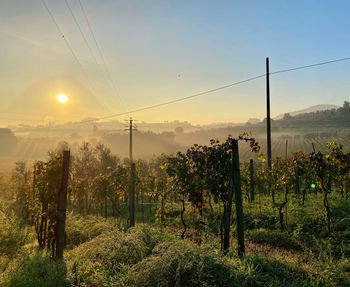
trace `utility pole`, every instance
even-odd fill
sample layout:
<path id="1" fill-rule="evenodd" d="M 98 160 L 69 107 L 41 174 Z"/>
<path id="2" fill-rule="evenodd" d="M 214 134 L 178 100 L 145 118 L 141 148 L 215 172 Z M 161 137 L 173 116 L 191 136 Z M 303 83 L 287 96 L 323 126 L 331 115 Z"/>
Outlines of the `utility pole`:
<path id="1" fill-rule="evenodd" d="M 131 117 L 130 119 L 125 121 L 129 122 L 129 123 L 128 127 L 127 125 L 125 131 L 129 131 L 129 158 L 132 163 L 133 159 L 133 139 L 132 135 L 133 131 L 137 131 L 137 126 L 133 123 L 134 121 Z"/>
<path id="2" fill-rule="evenodd" d="M 131 166 L 130 172 L 130 177 L 129 198 L 129 226 L 131 227 L 135 226 L 135 163 L 133 162 L 132 145 L 132 133 L 133 131 L 137 131 L 136 127 L 137 126 L 133 124 L 133 120 L 131 117 L 129 121 L 129 126 L 127 130 L 128 130 L 130 134 L 129 147 L 129 158 Z"/>
<path id="3" fill-rule="evenodd" d="M 132 138 L 133 124 L 133 120 L 134 119 L 130 118 L 129 127 L 130 140 L 129 141 L 129 158 L 131 162 L 133 158 L 132 153 Z"/>
<path id="4" fill-rule="evenodd" d="M 271 169 L 271 128 L 270 109 L 270 92 L 269 73 L 269 59 L 267 56 L 266 61 L 266 101 L 267 115 L 266 119 L 267 127 L 267 158 L 268 168 Z"/>

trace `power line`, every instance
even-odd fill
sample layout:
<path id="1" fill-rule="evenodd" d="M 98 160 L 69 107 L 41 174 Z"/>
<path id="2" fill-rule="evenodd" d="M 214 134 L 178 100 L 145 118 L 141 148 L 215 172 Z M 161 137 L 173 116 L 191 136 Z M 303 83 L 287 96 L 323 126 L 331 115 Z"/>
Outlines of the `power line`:
<path id="1" fill-rule="evenodd" d="M 45 1 L 46 0 L 41 0 L 42 3 L 44 7 L 48 13 L 51 19 L 55 25 L 60 35 L 64 40 L 67 46 L 75 60 L 77 61 L 80 66 L 82 66 L 82 65 L 79 59 L 72 48 L 69 42 L 65 37 L 63 32 L 57 22 L 51 11 L 48 7 Z"/>
<path id="2" fill-rule="evenodd" d="M 266 76 L 266 73 L 264 74 L 253 77 L 240 81 L 230 84 L 199 93 L 185 97 L 180 98 L 158 104 L 153 105 L 137 109 L 122 113 L 112 115 L 99 118 L 101 120 L 120 116 L 138 112 L 159 107 L 175 103 L 202 96 L 211 93 L 219 91 L 234 86 L 255 80 Z M 345 58 L 337 59 L 319 63 L 307 65 L 271 72 L 268 74 L 276 74 L 289 72 L 313 67 L 318 66 L 344 61 L 350 60 L 350 56 Z"/>
<path id="3" fill-rule="evenodd" d="M 86 83 L 88 86 L 88 88 L 92 94 L 96 97 L 96 93 L 94 92 L 95 90 L 89 80 L 86 73 L 85 74 L 84 68 L 78 57 L 74 51 L 72 47 L 67 39 L 64 34 L 58 23 L 55 18 L 52 12 L 47 5 L 45 1 L 46 0 L 41 0 L 42 3 L 56 27 L 59 33 L 64 40 L 66 45 L 74 58 L 78 64 L 82 74 L 84 76 Z M 104 105 L 103 100 L 102 103 Z"/>
<path id="4" fill-rule="evenodd" d="M 98 65 L 98 62 L 87 39 L 84 34 L 82 29 L 79 23 L 78 22 L 77 18 L 76 18 L 72 9 L 68 2 L 68 0 L 65 0 L 66 5 L 70 12 L 74 21 L 77 26 L 79 31 L 82 36 L 82 37 L 90 52 L 90 53 L 94 59 L 96 64 Z"/>
<path id="5" fill-rule="evenodd" d="M 325 65 L 337 62 L 345 61 L 350 60 L 350 57 L 345 57 L 347 58 L 342 58 L 328 61 L 322 62 L 319 63 L 302 66 L 297 67 L 293 68 L 286 69 L 273 72 L 268 73 L 271 74 L 276 74 L 288 72 L 309 68 L 318 66 Z"/>
<path id="6" fill-rule="evenodd" d="M 130 111 L 112 115 L 99 118 L 99 120 L 101 120 L 115 117 L 129 114 L 138 112 L 155 108 L 175 103 L 187 100 L 193 98 L 202 96 L 211 93 L 225 89 L 234 86 L 241 84 L 261 78 L 265 76 L 265 74 L 257 76 L 248 79 L 237 82 L 223 86 L 206 91 L 202 92 L 192 95 L 176 99 L 158 104 L 153 105 L 137 109 L 132 110 Z"/>
<path id="7" fill-rule="evenodd" d="M 96 65 L 99 66 L 99 63 L 85 35 L 71 7 L 69 4 L 68 0 L 65 0 L 65 3 L 74 21 L 77 26 L 80 33 L 84 41 L 88 48 L 90 53 L 94 60 Z M 106 77 L 107 81 L 109 81 L 108 77 Z M 113 89 L 112 87 L 112 92 L 114 92 Z"/>
<path id="8" fill-rule="evenodd" d="M 198 97 L 225 89 L 248 82 L 261 78 L 266 76 L 266 73 L 236 82 L 222 86 L 209 90 L 188 96 L 161 103 L 140 108 L 120 113 L 102 117 L 87 120 L 73 123 L 70 124 L 83 124 L 91 122 L 95 122 L 101 120 L 117 117 L 130 114 L 147 110 L 168 105 L 179 102 Z M 294 71 L 313 67 L 323 65 L 344 61 L 350 60 L 350 56 L 345 58 L 337 59 L 325 62 L 321 62 L 319 63 L 292 68 L 270 72 L 269 75 Z M 36 130 L 42 129 L 41 127 Z M 57 128 L 59 126 L 54 126 Z"/>
<path id="9" fill-rule="evenodd" d="M 98 52 L 103 64 L 105 72 L 110 81 L 112 88 L 114 91 L 117 100 L 120 105 L 124 108 L 124 106 L 123 101 L 121 96 L 118 97 L 118 91 L 112 76 L 111 75 L 109 67 L 106 61 L 100 45 L 99 44 L 95 36 L 95 34 L 93 30 L 85 9 L 81 1 L 82 0 L 78 0 L 80 6 L 89 29 L 91 35 L 93 39 Z"/>

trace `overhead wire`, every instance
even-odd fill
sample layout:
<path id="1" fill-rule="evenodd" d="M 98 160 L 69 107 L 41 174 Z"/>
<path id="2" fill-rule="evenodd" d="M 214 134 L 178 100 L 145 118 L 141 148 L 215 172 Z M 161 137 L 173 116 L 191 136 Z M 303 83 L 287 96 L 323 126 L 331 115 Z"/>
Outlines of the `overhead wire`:
<path id="1" fill-rule="evenodd" d="M 60 35 L 64 40 L 66 45 L 71 53 L 76 62 L 77 62 L 83 76 L 85 78 L 86 84 L 87 85 L 90 92 L 96 97 L 96 93 L 94 88 L 89 80 L 89 79 L 86 73 L 85 72 L 84 68 L 76 53 L 74 51 L 70 43 L 65 36 L 63 32 L 55 18 L 52 12 L 47 5 L 45 1 L 46 0 L 41 0 L 42 3 L 45 9 L 48 13 L 50 17 L 57 29 Z M 106 106 L 105 108 L 108 110 L 108 109 Z M 102 104 L 104 104 L 103 101 Z"/>
<path id="2" fill-rule="evenodd" d="M 134 113 L 151 109 L 171 104 L 179 102 L 198 97 L 211 93 L 219 91 L 234 86 L 255 80 L 266 76 L 266 73 L 256 76 L 243 80 L 216 88 L 195 94 L 188 96 L 176 99 L 161 103 L 141 108 L 132 110 L 125 112 L 111 115 L 99 118 L 98 120 L 102 120 L 120 116 Z M 344 61 L 350 60 L 350 56 L 345 58 L 337 59 L 319 63 L 301 66 L 293 68 L 285 69 L 268 73 L 272 75 L 289 72 L 313 67 L 318 66 Z"/>
<path id="3" fill-rule="evenodd" d="M 266 76 L 266 72 L 265 74 L 258 75 L 244 80 L 239 81 L 229 84 L 205 91 L 188 96 L 161 103 L 148 106 L 124 112 L 96 118 L 86 120 L 77 122 L 70 123 L 76 125 L 83 124 L 111 118 L 117 117 L 147 110 L 160 107 L 179 102 L 206 95 L 207 94 L 215 92 L 222 90 L 258 79 Z M 344 61 L 350 60 L 350 56 L 345 58 L 338 59 L 307 65 L 286 69 L 275 71 L 269 73 L 270 75 L 274 75 L 308 68 Z M 36 130 L 45 129 L 45 127 L 36 129 Z M 49 127 L 52 128 L 56 128 L 59 126 Z"/>
<path id="4" fill-rule="evenodd" d="M 80 33 L 86 45 L 87 46 L 92 57 L 95 62 L 96 66 L 98 66 L 100 65 L 91 46 L 90 46 L 89 42 L 86 37 L 83 31 L 81 26 L 78 21 L 77 17 L 75 15 L 73 10 L 68 1 L 69 0 L 65 0 L 65 3 L 76 25 L 77 26 Z M 107 81 L 109 81 L 108 77 L 107 76 Z"/>
<path id="5" fill-rule="evenodd" d="M 325 65 L 337 62 L 345 61 L 350 60 L 350 57 L 346 57 L 344 58 L 343 58 L 327 61 L 313 64 L 301 66 L 298 67 L 281 70 L 275 71 L 276 72 L 271 72 L 269 73 L 270 75 L 294 71 L 302 69 L 304 69 L 318 66 Z"/>
<path id="6" fill-rule="evenodd" d="M 65 0 L 65 3 L 76 25 L 77 26 L 80 33 L 81 34 L 84 41 L 88 48 L 91 55 L 94 59 L 95 62 L 98 66 L 98 61 L 94 54 L 92 49 L 78 21 L 70 5 L 69 4 L 68 0 Z"/>
<path id="7" fill-rule="evenodd" d="M 109 66 L 106 60 L 100 44 L 98 42 L 87 14 L 81 0 L 78 0 L 78 2 L 83 13 L 83 14 L 91 35 L 93 39 L 98 52 L 103 64 L 106 75 L 109 79 L 117 101 L 122 107 L 123 110 L 124 108 L 124 103 L 122 98 L 120 94 L 119 93 L 114 80 L 111 74 Z"/>

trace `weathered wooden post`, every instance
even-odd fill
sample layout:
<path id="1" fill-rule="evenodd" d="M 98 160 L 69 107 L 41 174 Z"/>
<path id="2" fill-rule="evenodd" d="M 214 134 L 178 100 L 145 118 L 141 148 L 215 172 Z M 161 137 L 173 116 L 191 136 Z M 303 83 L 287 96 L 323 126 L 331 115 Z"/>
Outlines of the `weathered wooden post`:
<path id="1" fill-rule="evenodd" d="M 129 199 L 129 226 L 131 227 L 135 226 L 135 163 L 132 163 L 131 166 L 131 181 Z"/>
<path id="2" fill-rule="evenodd" d="M 233 174 L 230 177 L 229 182 L 229 186 L 228 197 L 226 201 L 225 203 L 224 201 L 224 210 L 223 235 L 223 252 L 225 256 L 228 253 L 229 249 L 230 237 L 230 228 L 231 218 L 232 202 L 234 189 Z"/>
<path id="3" fill-rule="evenodd" d="M 253 159 L 250 159 L 250 202 L 253 202 L 255 197 L 254 190 L 255 189 L 254 172 Z"/>
<path id="4" fill-rule="evenodd" d="M 232 152 L 233 174 L 233 184 L 235 196 L 236 212 L 237 235 L 238 245 L 238 256 L 240 257 L 244 256 L 245 252 L 244 239 L 243 213 L 242 191 L 241 188 L 240 165 L 239 162 L 238 141 L 234 139 L 233 143 Z"/>
<path id="5" fill-rule="evenodd" d="M 244 242 L 243 219 L 243 209 L 242 196 L 240 175 L 240 171 L 238 151 L 238 141 L 233 139 L 232 148 L 232 154 L 231 158 L 232 160 L 232 173 L 229 180 L 229 189 L 228 196 L 227 200 L 224 205 L 224 218 L 223 227 L 224 231 L 223 242 L 223 253 L 226 255 L 229 249 L 230 232 L 230 228 L 232 205 L 233 193 L 235 193 L 236 209 L 237 236 L 238 242 L 238 256 L 241 257 L 245 254 Z"/>
<path id="6" fill-rule="evenodd" d="M 64 151 L 63 156 L 62 172 L 61 185 L 58 196 L 57 216 L 56 237 L 56 259 L 63 259 L 63 253 L 65 242 L 65 228 L 66 214 L 67 192 L 69 172 L 70 152 L 68 149 L 68 151 Z"/>

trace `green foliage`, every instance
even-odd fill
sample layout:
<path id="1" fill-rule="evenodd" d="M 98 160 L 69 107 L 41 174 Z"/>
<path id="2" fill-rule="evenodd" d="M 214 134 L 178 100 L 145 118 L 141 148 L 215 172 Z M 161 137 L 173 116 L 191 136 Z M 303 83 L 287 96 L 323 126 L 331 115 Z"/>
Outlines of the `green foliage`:
<path id="1" fill-rule="evenodd" d="M 19 222 L 13 212 L 8 211 L 4 208 L 1 208 L 4 210 L 0 210 L 0 256 L 5 256 L 9 258 L 14 257 L 21 247 L 26 243 L 28 236 L 28 230 L 22 226 L 25 224 Z"/>
<path id="2" fill-rule="evenodd" d="M 18 267 L 18 269 L 13 272 L 11 278 L 8 283 L 3 286 L 10 287 L 53 287 L 60 287 L 69 286 L 69 285 L 66 279 L 66 267 L 64 263 L 60 261 L 55 261 L 50 258 L 44 253 L 40 252 L 29 256 Z"/>

